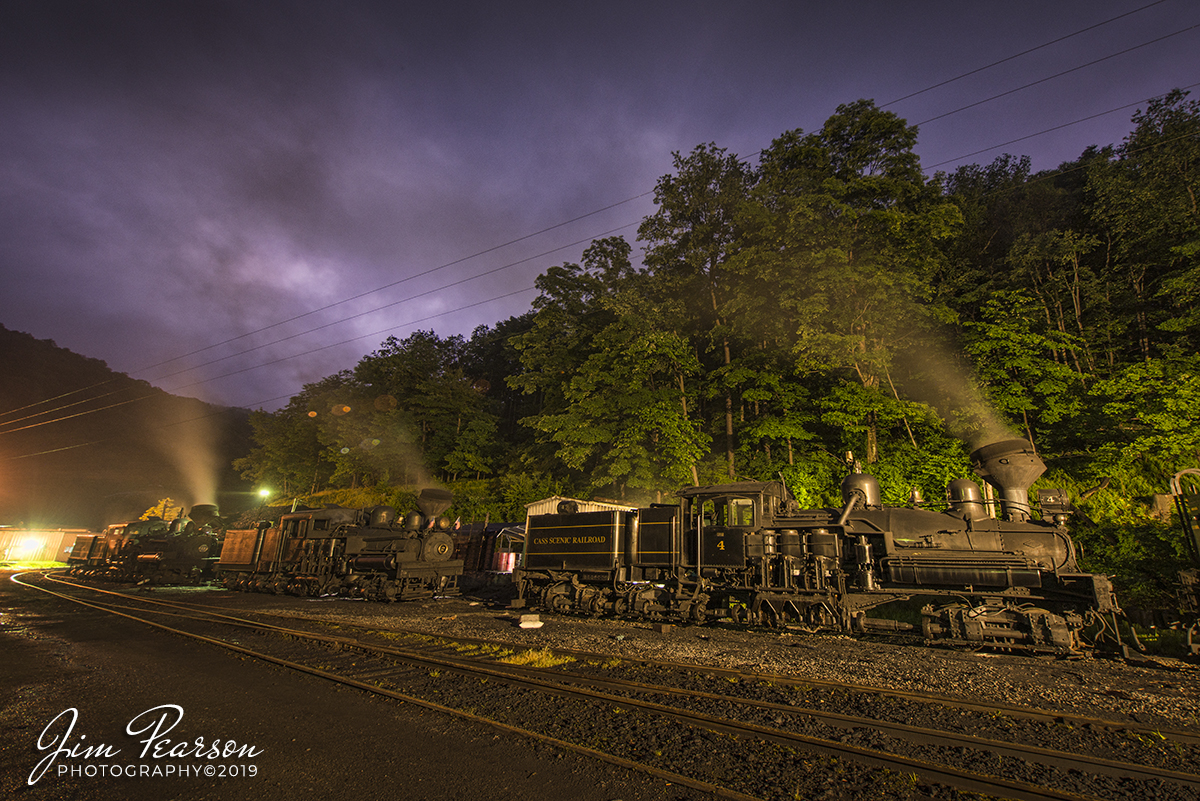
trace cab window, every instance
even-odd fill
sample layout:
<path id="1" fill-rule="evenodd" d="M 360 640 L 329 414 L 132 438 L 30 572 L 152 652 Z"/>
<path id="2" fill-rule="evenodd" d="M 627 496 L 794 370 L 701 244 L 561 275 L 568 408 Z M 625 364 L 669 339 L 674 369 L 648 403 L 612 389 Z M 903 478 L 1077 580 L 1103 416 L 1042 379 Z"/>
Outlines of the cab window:
<path id="1" fill-rule="evenodd" d="M 730 520 L 729 525 L 740 527 L 754 527 L 754 504 L 752 499 L 735 498 L 730 500 L 729 505 Z"/>
<path id="2" fill-rule="evenodd" d="M 706 499 L 701 507 L 703 524 L 706 527 L 726 528 L 731 527 L 753 527 L 755 523 L 754 518 L 754 503 L 752 499 L 730 498 Z"/>

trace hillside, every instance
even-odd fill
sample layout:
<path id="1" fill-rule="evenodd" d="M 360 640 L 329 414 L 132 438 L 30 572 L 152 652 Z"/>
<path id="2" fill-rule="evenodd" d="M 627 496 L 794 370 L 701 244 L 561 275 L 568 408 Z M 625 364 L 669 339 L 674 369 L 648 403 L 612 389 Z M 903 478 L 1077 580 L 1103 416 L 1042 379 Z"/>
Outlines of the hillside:
<path id="1" fill-rule="evenodd" d="M 148 384 L 111 370 L 105 363 L 0 325 L 0 452 L 0 525 L 16 525 L 93 528 L 139 514 L 165 496 L 185 504 L 218 502 L 224 511 L 235 512 L 249 503 L 248 489 L 231 468 L 231 461 L 249 450 L 248 411 L 211 405 L 195 399 L 171 395 Z"/>

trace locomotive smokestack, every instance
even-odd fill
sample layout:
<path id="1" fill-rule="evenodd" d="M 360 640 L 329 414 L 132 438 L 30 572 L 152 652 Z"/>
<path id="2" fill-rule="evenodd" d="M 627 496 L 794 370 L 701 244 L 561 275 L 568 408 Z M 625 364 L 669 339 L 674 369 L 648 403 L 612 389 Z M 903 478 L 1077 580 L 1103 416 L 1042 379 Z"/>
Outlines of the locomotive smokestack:
<path id="1" fill-rule="evenodd" d="M 429 488 L 421 491 L 417 500 L 418 508 L 427 520 L 434 520 L 450 507 L 453 501 L 453 493 L 448 490 Z"/>
<path id="2" fill-rule="evenodd" d="M 1045 470 L 1045 465 L 1035 452 L 1030 442 L 1023 439 L 1012 439 L 998 442 L 979 448 L 971 454 L 973 470 L 982 478 L 999 490 L 1002 514 L 1005 519 L 1016 522 L 1029 520 L 1031 516 L 1028 489 Z"/>
<path id="3" fill-rule="evenodd" d="M 219 507 L 215 504 L 198 504 L 193 506 L 190 516 L 197 526 L 201 526 L 219 517 Z"/>

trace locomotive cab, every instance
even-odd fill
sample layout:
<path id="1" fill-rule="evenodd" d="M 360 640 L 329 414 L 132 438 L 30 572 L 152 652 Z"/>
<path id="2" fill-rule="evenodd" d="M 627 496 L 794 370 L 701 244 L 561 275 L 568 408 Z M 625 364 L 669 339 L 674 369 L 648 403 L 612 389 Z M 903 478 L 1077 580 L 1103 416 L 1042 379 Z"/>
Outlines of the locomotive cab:
<path id="1" fill-rule="evenodd" d="M 681 517 L 684 522 L 682 537 L 682 566 L 702 576 L 714 576 L 723 569 L 742 569 L 748 566 L 747 559 L 761 558 L 776 552 L 776 534 L 768 528 L 786 500 L 786 491 L 781 482 L 744 482 L 736 484 L 688 488 L 677 493 L 681 499 Z"/>

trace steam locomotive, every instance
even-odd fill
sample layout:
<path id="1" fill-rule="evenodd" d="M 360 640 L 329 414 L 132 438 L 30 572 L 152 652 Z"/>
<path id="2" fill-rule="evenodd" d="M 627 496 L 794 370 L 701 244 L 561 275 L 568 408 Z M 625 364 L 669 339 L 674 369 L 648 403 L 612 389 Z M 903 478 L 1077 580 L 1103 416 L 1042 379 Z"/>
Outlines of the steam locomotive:
<path id="1" fill-rule="evenodd" d="M 227 589 L 313 596 L 338 595 L 382 601 L 393 601 L 456 592 L 458 580 L 463 571 L 463 560 L 454 558 L 455 545 L 449 519 L 442 515 L 452 503 L 452 492 L 425 488 L 418 497 L 418 509 L 399 520 L 394 506 L 377 506 L 358 509 L 330 507 L 283 514 L 277 527 L 264 522 L 254 529 L 228 531 L 217 568 L 218 578 Z"/>
<path id="2" fill-rule="evenodd" d="M 949 483 L 946 510 L 882 506 L 879 480 L 856 470 L 843 481 L 841 509 L 802 509 L 780 481 L 750 482 L 681 489 L 678 505 L 657 505 L 633 511 L 578 512 L 561 504 L 558 513 L 530 517 L 523 566 L 513 573 L 518 593 L 513 607 L 701 622 L 719 620 L 840 632 L 889 632 L 917 630 L 917 624 L 868 616 L 868 611 L 897 601 L 924 600 L 919 629 L 926 640 L 1052 653 L 1075 653 L 1103 639 L 1120 648 L 1116 616 L 1121 613 L 1107 576 L 1082 573 L 1065 526 L 1071 509 L 1060 490 L 1039 491 L 1040 518 L 1034 519 L 1027 490 L 1046 467 L 1025 439 L 996 442 L 970 454 L 975 472 L 998 490 L 999 514 L 995 517 L 976 482 L 963 478 Z"/>
<path id="3" fill-rule="evenodd" d="M 1192 657 L 1200 656 L 1200 469 L 1190 468 L 1176 473 L 1171 481 L 1171 489 L 1177 505 L 1178 514 L 1185 536 L 1194 567 L 1180 571 L 1177 592 L 1181 622 L 1186 626 L 1188 651 Z M 1191 479 L 1185 486 L 1185 478 Z"/>
<path id="4" fill-rule="evenodd" d="M 168 522 L 157 516 L 148 519 L 110 525 L 100 534 L 78 535 L 67 560 L 71 575 L 86 576 L 127 582 L 150 583 L 193 583 L 212 577 L 214 564 L 219 556 L 226 523 L 219 517 L 219 508 L 211 503 L 193 506 L 190 514 Z"/>

